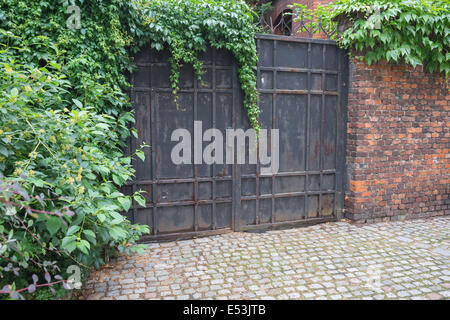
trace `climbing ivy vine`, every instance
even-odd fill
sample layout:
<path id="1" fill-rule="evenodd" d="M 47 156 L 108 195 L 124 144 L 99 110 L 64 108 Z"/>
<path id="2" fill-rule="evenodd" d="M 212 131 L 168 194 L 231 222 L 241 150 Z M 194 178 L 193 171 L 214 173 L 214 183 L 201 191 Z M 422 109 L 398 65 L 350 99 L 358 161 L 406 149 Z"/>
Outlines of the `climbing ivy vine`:
<path id="1" fill-rule="evenodd" d="M 208 0 L 137 0 L 141 9 L 141 15 L 146 36 L 141 37 L 142 41 L 151 41 L 151 47 L 161 51 L 166 46 L 171 54 L 170 60 L 171 68 L 171 74 L 170 78 L 174 95 L 179 91 L 179 68 L 184 63 L 192 65 L 198 78 L 201 79 L 202 69 L 202 63 L 199 58 L 199 53 L 204 52 L 209 44 L 216 49 L 226 48 L 233 54 L 238 64 L 238 73 L 241 86 L 244 93 L 244 104 L 247 109 L 250 122 L 253 128 L 258 132 L 260 127 L 258 120 L 259 113 L 255 71 L 257 64 L 257 52 L 254 38 L 253 15 L 251 9 L 244 1 L 234 0 L 230 1 Z"/>
<path id="2" fill-rule="evenodd" d="M 421 65 L 430 72 L 438 71 L 446 73 L 447 78 L 450 71 L 450 0 L 338 0 L 328 5 L 319 7 L 316 11 L 306 13 L 315 17 L 315 22 L 320 21 L 324 24 L 336 24 L 336 21 L 342 21 L 347 23 L 345 30 L 341 30 L 336 39 L 341 46 L 354 52 L 364 53 L 362 55 L 370 65 L 382 59 L 395 62 L 403 61 L 414 67 Z M 298 7 L 302 10 L 308 9 Z"/>

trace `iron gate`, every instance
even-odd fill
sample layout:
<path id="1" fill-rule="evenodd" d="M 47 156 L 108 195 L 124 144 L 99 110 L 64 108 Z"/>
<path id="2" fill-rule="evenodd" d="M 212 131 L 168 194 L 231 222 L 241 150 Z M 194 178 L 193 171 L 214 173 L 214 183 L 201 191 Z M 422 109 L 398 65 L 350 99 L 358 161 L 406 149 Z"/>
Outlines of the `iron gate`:
<path id="1" fill-rule="evenodd" d="M 223 132 L 228 128 L 250 128 L 237 75 L 237 68 L 233 58 L 227 51 L 210 49 L 202 55 L 205 70 L 201 81 L 197 81 L 191 66 L 184 66 L 181 71 L 180 90 L 176 104 L 169 82 L 168 52 L 144 49 L 136 57 L 138 69 L 131 77 L 132 88 L 130 94 L 134 106 L 139 139 L 132 139 L 128 145 L 130 153 L 144 141 L 152 147 L 145 149 L 146 160 L 133 162 L 137 178 L 124 189 L 128 193 L 138 190 L 146 190 L 146 207 L 134 203 L 127 215 L 132 222 L 150 225 L 151 231 L 150 239 L 170 237 L 188 237 L 226 232 L 268 228 L 335 220 L 340 217 L 343 203 L 343 182 L 345 167 L 346 79 L 348 62 L 345 53 L 329 40 L 308 39 L 269 35 L 257 35 L 259 61 L 257 73 L 261 112 L 260 119 L 262 128 L 279 128 L 279 172 L 270 176 L 260 176 L 260 165 L 173 164 L 170 157 L 172 149 L 177 142 L 170 141 L 172 132 L 179 128 L 193 129 L 195 119 L 203 122 L 203 129 L 216 128 Z M 203 148 L 209 143 L 203 142 Z"/>

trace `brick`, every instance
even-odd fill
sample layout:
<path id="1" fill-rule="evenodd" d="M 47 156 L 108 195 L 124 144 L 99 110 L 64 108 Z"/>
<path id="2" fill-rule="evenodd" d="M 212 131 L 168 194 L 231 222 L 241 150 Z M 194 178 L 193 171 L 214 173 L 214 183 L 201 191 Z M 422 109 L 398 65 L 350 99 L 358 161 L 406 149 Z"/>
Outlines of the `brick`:
<path id="1" fill-rule="evenodd" d="M 449 90 L 446 86 L 445 75 L 437 73 L 428 73 L 418 68 L 412 69 L 400 64 L 393 64 L 383 61 L 370 66 L 354 59 L 348 105 L 347 146 L 347 165 L 349 169 L 349 182 L 345 200 L 346 218 L 364 223 L 380 221 L 384 219 L 393 220 L 430 217 L 434 215 L 450 213 L 450 203 L 443 197 L 447 195 L 450 182 L 450 154 L 449 150 L 450 128 Z"/>

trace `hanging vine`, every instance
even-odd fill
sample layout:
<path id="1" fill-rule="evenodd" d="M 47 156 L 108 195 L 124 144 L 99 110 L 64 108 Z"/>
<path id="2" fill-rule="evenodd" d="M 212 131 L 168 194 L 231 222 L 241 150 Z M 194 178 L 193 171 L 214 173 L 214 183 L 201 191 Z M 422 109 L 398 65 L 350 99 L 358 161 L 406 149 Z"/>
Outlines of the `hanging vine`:
<path id="1" fill-rule="evenodd" d="M 199 81 L 201 78 L 203 65 L 199 58 L 200 53 L 206 51 L 208 45 L 218 49 L 224 48 L 232 52 L 238 64 L 238 74 L 241 87 L 244 93 L 244 104 L 247 110 L 251 126 L 258 132 L 260 128 L 258 117 L 260 111 L 258 105 L 258 97 L 255 72 L 257 64 L 257 52 L 254 38 L 253 15 L 248 5 L 243 1 L 237 0 L 230 1 L 208 0 L 134 0 L 141 9 L 141 17 L 146 28 L 144 36 L 139 38 L 143 41 L 151 40 L 151 48 L 161 50 L 166 46 L 171 54 L 170 60 L 171 68 L 170 82 L 175 95 L 179 90 L 180 65 L 185 64 L 191 64 Z"/>

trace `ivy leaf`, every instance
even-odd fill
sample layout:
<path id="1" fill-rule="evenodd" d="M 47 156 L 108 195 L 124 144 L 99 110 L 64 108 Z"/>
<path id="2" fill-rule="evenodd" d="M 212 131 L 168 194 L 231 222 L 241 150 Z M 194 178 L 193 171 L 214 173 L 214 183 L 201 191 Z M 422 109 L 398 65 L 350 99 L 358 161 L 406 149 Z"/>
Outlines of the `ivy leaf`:
<path id="1" fill-rule="evenodd" d="M 8 157 L 9 153 L 5 146 L 0 145 L 0 153 L 6 157 Z"/>
<path id="2" fill-rule="evenodd" d="M 100 213 L 101 214 L 97 214 L 97 217 L 102 224 L 106 219 L 106 216 L 105 215 Z"/>
<path id="3" fill-rule="evenodd" d="M 114 183 L 115 183 L 120 186 L 121 185 L 123 184 L 123 180 L 119 175 L 113 174 L 112 176 Z"/>
<path id="4" fill-rule="evenodd" d="M 95 238 L 96 237 L 95 233 L 91 230 L 85 229 L 87 230 L 83 230 L 83 234 L 84 234 L 89 237 Z"/>
<path id="5" fill-rule="evenodd" d="M 117 226 L 113 226 L 115 227 L 110 228 L 109 233 L 112 238 L 116 240 L 125 238 L 127 236 L 127 232 L 121 228 Z"/>
<path id="6" fill-rule="evenodd" d="M 124 222 L 125 217 L 119 213 L 115 212 L 110 212 L 110 214 L 113 218 L 113 220 L 109 223 L 114 224 L 120 224 Z"/>
<path id="7" fill-rule="evenodd" d="M 57 63 L 53 62 L 48 63 L 53 67 L 59 71 L 61 70 L 61 65 Z"/>

